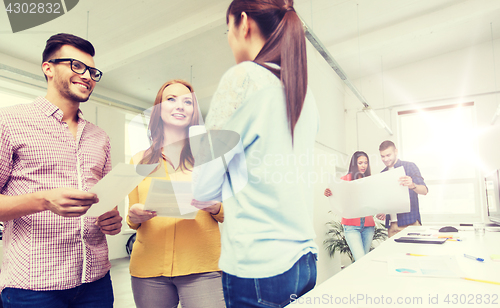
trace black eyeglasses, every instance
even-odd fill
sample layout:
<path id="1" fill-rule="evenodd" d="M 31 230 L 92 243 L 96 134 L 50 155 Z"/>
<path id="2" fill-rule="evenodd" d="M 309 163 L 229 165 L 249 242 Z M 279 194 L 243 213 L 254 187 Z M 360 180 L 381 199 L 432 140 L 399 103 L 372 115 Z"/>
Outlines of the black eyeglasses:
<path id="1" fill-rule="evenodd" d="M 70 67 L 73 72 L 83 75 L 88 69 L 90 74 L 91 79 L 97 82 L 99 82 L 102 77 L 103 73 L 99 70 L 93 67 L 88 66 L 82 62 L 78 60 L 70 58 L 63 58 L 59 59 L 52 59 L 46 62 L 50 63 L 54 63 L 56 64 L 62 62 L 70 61 L 71 63 Z"/>

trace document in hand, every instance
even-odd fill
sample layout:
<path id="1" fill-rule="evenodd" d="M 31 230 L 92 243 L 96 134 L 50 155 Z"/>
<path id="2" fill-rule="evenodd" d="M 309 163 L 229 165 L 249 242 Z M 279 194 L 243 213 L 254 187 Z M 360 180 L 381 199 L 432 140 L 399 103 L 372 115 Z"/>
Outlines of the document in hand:
<path id="1" fill-rule="evenodd" d="M 187 219 L 194 219 L 198 211 L 199 210 L 190 204 L 193 198 L 191 187 L 192 183 L 189 181 L 173 181 L 153 178 L 147 196 L 144 206 L 144 210 L 155 211 L 158 216 L 163 216 Z"/>
<path id="2" fill-rule="evenodd" d="M 147 176 L 151 173 L 158 164 L 145 164 L 137 165 L 120 163 L 109 172 L 109 173 L 90 189 L 90 192 L 97 194 L 99 202 L 91 206 L 85 215 L 88 216 L 99 216 L 113 209 L 120 202 Z"/>
<path id="3" fill-rule="evenodd" d="M 408 188 L 399 184 L 399 178 L 405 176 L 405 172 L 403 166 L 389 171 L 352 181 L 344 181 L 331 176 L 329 186 L 332 194 L 329 198 L 331 208 L 333 212 L 344 218 L 354 218 L 375 215 L 379 213 L 401 213 L 410 212 L 410 204 Z"/>

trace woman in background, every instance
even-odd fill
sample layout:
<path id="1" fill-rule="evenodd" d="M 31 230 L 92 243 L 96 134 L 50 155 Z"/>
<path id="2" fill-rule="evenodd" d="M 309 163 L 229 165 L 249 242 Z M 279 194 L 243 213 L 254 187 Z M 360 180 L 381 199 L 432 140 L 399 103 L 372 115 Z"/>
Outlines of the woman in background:
<path id="1" fill-rule="evenodd" d="M 344 235 L 355 261 L 359 260 L 359 259 L 370 251 L 371 245 L 373 239 L 375 222 L 372 216 L 367 216 L 365 217 L 348 219 L 343 217 L 341 222 L 344 229 Z M 346 181 L 351 181 L 372 175 L 371 174 L 368 155 L 364 152 L 358 151 L 353 154 L 350 162 L 348 174 L 340 178 Z M 331 190 L 327 188 L 323 194 L 328 197 L 332 195 Z"/>
<path id="2" fill-rule="evenodd" d="M 191 181 L 191 171 L 194 161 L 188 138 L 188 130 L 190 126 L 199 124 L 200 117 L 197 103 L 192 86 L 184 80 L 173 80 L 164 84 L 158 91 L 150 118 L 149 128 L 151 145 L 147 150 L 137 153 L 132 159 L 131 163 L 147 164 L 160 163 L 156 170 L 146 178 L 129 194 L 130 206 L 127 222 L 130 227 L 137 230 L 137 237 L 131 254 L 130 269 L 134 299 L 138 308 L 177 307 L 179 300 L 184 308 L 198 307 L 203 308 L 211 307 L 215 308 L 224 307 L 224 303 L 221 280 L 221 273 L 218 267 L 220 251 L 220 236 L 218 222 L 223 222 L 224 216 L 220 202 L 205 202 L 203 211 L 199 211 L 195 219 L 182 219 L 167 217 L 157 217 L 155 213 L 143 209 L 152 178 L 176 181 Z"/>
<path id="3" fill-rule="evenodd" d="M 292 1 L 274 0 L 233 0 L 227 11 L 228 42 L 237 64 L 225 73 L 212 100 L 206 123 L 207 130 L 223 130 L 212 134 L 212 144 L 226 144 L 223 139 L 213 140 L 227 132 L 236 133 L 241 143 L 225 153 L 223 162 L 197 165 L 194 172 L 194 204 L 199 200 L 224 200 L 225 220 L 222 230 L 222 250 L 219 265 L 223 272 L 223 288 L 227 307 L 283 307 L 314 287 L 316 280 L 316 257 L 318 249 L 314 241 L 313 214 L 313 192 L 311 184 L 304 180 L 312 169 L 311 162 L 315 140 L 319 125 L 319 118 L 314 99 L 307 89 L 307 62 L 305 37 L 302 23 L 294 10 Z"/>

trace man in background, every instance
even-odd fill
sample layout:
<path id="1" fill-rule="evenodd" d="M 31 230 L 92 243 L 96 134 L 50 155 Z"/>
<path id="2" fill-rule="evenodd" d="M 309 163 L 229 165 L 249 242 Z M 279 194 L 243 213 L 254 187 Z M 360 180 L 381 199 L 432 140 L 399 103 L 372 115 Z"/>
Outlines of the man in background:
<path id="1" fill-rule="evenodd" d="M 113 307 L 113 292 L 109 273 L 110 265 L 105 234 L 113 235 L 120 232 L 122 219 L 116 208 L 98 217 L 81 216 L 98 200 L 97 195 L 87 192 L 111 170 L 109 138 L 103 130 L 84 119 L 79 107 L 81 103 L 88 100 L 102 73 L 96 69 L 93 59 L 95 49 L 90 42 L 70 34 L 58 34 L 49 38 L 43 53 L 42 69 L 48 84 L 46 97 L 39 97 L 31 104 L 13 106 L 0 110 L 0 220 L 6 223 L 3 237 L 4 255 L 0 276 L 0 288 L 4 305 L 11 307 L 64 308 L 69 307 Z"/>
<path id="2" fill-rule="evenodd" d="M 399 167 L 404 167 L 406 176 L 400 178 L 400 184 L 407 187 L 409 191 L 410 205 L 410 212 L 404 213 L 392 213 L 387 215 L 379 214 L 376 217 L 382 220 L 385 218 L 385 224 L 388 229 L 388 236 L 391 237 L 410 225 L 421 225 L 421 220 L 419 208 L 418 194 L 425 195 L 428 193 L 428 189 L 424 182 L 417 165 L 411 162 L 398 160 L 398 151 L 395 145 L 392 141 L 387 140 L 381 143 L 379 147 L 381 158 L 386 167 L 380 172 L 384 172 Z"/>

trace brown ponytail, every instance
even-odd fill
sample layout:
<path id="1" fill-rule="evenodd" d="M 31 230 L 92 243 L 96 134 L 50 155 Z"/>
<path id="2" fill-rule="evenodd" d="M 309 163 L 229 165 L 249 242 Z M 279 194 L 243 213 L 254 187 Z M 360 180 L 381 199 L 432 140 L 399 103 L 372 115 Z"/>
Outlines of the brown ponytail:
<path id="1" fill-rule="evenodd" d="M 301 21 L 293 8 L 293 0 L 233 0 L 228 9 L 226 16 L 228 22 L 229 15 L 233 16 L 235 25 L 238 26 L 241 21 L 241 13 L 244 12 L 257 23 L 261 32 L 266 39 L 266 43 L 254 60 L 254 62 L 268 69 L 276 75 L 281 81 L 284 87 L 286 100 L 287 111 L 287 115 L 293 142 L 294 130 L 296 124 L 299 118 L 305 98 L 307 89 L 307 63 L 305 34 Z M 273 63 L 281 66 L 281 71 L 271 67 L 265 63 Z"/>

